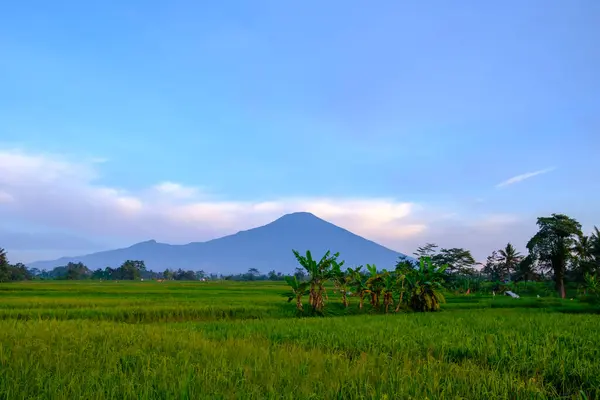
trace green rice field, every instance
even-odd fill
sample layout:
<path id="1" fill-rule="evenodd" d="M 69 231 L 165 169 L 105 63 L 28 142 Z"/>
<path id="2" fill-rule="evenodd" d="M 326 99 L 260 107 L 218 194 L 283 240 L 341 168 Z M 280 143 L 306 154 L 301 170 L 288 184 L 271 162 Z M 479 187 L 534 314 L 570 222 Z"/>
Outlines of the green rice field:
<path id="1" fill-rule="evenodd" d="M 598 307 L 576 300 L 562 300 L 552 297 L 514 299 L 505 297 L 448 295 L 448 301 L 438 313 L 375 314 L 368 310 L 358 313 L 356 298 L 346 310 L 331 292 L 325 317 L 297 317 L 294 302 L 288 303 L 284 282 L 67 282 L 14 282 L 0 285 L 0 399 L 440 399 L 600 399 L 600 316 Z"/>

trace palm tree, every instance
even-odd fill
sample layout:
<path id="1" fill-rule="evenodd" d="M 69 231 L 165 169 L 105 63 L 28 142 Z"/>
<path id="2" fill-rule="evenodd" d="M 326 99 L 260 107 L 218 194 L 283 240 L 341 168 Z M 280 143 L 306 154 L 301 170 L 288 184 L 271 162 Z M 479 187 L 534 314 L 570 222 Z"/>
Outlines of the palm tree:
<path id="1" fill-rule="evenodd" d="M 7 253 L 6 252 L 3 248 L 0 248 L 0 266 L 8 265 Z"/>
<path id="2" fill-rule="evenodd" d="M 600 274 L 600 230 L 594 225 L 594 231 L 591 236 L 591 251 L 593 259 L 595 272 Z"/>
<path id="3" fill-rule="evenodd" d="M 506 275 L 510 275 L 510 273 L 515 271 L 516 267 L 523 258 L 523 256 L 515 249 L 511 243 L 508 243 L 504 249 L 499 250 L 499 255 L 498 260 L 501 266 L 502 275 L 501 280 L 505 280 Z"/>
<path id="4" fill-rule="evenodd" d="M 308 283 L 306 282 L 299 282 L 296 276 L 286 276 L 285 279 L 290 286 L 292 290 L 292 296 L 288 297 L 288 302 L 295 298 L 296 300 L 296 306 L 298 311 L 303 311 L 302 298 L 303 295 L 306 294 Z"/>
<path id="5" fill-rule="evenodd" d="M 594 245 L 593 238 L 582 234 L 578 237 L 573 246 L 572 250 L 575 256 L 575 266 L 577 271 L 580 275 L 580 278 L 586 274 L 594 270 Z"/>

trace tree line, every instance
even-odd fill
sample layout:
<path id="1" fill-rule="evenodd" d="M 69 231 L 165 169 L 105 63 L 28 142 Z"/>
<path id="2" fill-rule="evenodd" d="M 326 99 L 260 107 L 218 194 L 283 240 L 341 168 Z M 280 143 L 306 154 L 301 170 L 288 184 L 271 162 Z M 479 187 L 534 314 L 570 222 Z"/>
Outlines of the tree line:
<path id="1" fill-rule="evenodd" d="M 416 263 L 408 259 L 400 259 L 398 264 L 418 269 L 421 258 L 438 270 L 444 265 L 444 284 L 446 288 L 457 291 L 477 290 L 477 286 L 482 280 L 502 282 L 510 281 L 553 280 L 558 295 L 565 298 L 565 282 L 573 282 L 590 286 L 597 282 L 600 274 L 600 231 L 596 226 L 590 235 L 583 235 L 581 224 L 576 220 L 563 214 L 553 214 L 549 217 L 542 217 L 537 219 L 538 231 L 528 242 L 526 246 L 528 254 L 522 256 L 510 242 L 502 249 L 493 252 L 483 264 L 476 262 L 470 251 L 463 248 L 438 248 L 437 244 L 428 243 L 417 249 L 415 253 Z M 204 271 L 166 270 L 162 272 L 147 271 L 143 260 L 127 260 L 120 267 L 91 270 L 82 263 L 72 263 L 46 271 L 31 269 L 20 263 L 11 265 L 8 261 L 6 252 L 0 248 L 0 282 L 4 282 L 37 279 L 55 279 L 78 280 L 82 279 L 119 280 L 153 279 L 180 280 L 224 279 L 237 281 L 280 280 L 294 279 L 300 283 L 317 279 L 326 281 L 336 279 L 322 275 L 316 279 L 311 270 L 302 263 L 289 278 L 274 270 L 262 275 L 256 268 L 250 268 L 247 273 L 234 275 L 207 275 Z M 323 262 L 330 267 L 320 266 L 326 269 L 334 266 L 333 261 Z M 366 274 L 369 268 L 362 270 L 362 274 Z M 346 274 L 353 275 L 352 271 L 346 270 Z"/>
<path id="2" fill-rule="evenodd" d="M 537 219 L 538 231 L 527 243 L 528 255 L 521 255 L 510 242 L 503 249 L 492 252 L 480 271 L 476 271 L 476 262 L 469 251 L 461 248 L 439 249 L 437 245 L 429 243 L 415 251 L 416 260 L 402 256 L 393 270 L 378 270 L 375 265 L 341 268 L 345 262 L 339 260 L 339 253 L 332 254 L 328 251 L 318 262 L 308 250 L 304 256 L 294 249 L 293 253 L 301 267 L 294 276 L 285 277 L 291 289 L 288 301 L 296 300 L 297 311 L 304 312 L 303 297 L 308 295 L 308 303 L 313 313 L 322 313 L 327 299 L 327 283 L 332 283 L 335 291 L 340 293 L 343 307 L 349 307 L 349 296 L 358 298 L 358 308 L 363 309 L 366 298 L 374 310 L 388 312 L 408 308 L 418 311 L 437 311 L 445 300 L 444 291 L 448 289 L 456 291 L 465 288 L 467 295 L 471 289 L 477 290 L 472 284 L 474 276 L 484 274 L 485 278 L 495 282 L 494 290 L 506 290 L 505 283 L 511 279 L 518 281 L 552 279 L 559 297 L 566 298 L 565 281 L 570 280 L 583 283 L 584 289 L 595 295 L 600 295 L 600 232 L 596 226 L 590 236 L 583 235 L 580 223 L 564 214 L 553 214 L 549 217 L 542 217 Z"/>
<path id="3" fill-rule="evenodd" d="M 211 278 L 216 279 L 216 275 L 208 275 L 203 271 L 195 271 L 178 269 L 176 270 L 167 269 L 162 272 L 147 271 L 144 261 L 138 260 L 127 260 L 118 268 L 107 267 L 103 269 L 90 270 L 86 265 L 81 262 L 70 262 L 66 265 L 57 267 L 49 271 L 35 269 L 29 269 L 24 265 L 20 263 L 12 265 L 8 262 L 6 251 L 0 248 L 0 282 L 18 281 L 39 279 L 48 280 L 130 280 L 150 279 L 181 280 L 189 281 L 192 280 L 199 280 Z"/>

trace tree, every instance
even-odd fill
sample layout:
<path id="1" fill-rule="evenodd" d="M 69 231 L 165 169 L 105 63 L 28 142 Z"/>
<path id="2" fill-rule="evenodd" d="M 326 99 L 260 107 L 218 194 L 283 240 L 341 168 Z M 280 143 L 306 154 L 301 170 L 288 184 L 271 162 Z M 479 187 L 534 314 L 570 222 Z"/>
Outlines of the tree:
<path id="1" fill-rule="evenodd" d="M 521 259 L 521 261 L 517 264 L 514 274 L 514 279 L 516 282 L 525 281 L 525 282 L 535 280 L 539 280 L 539 276 L 536 272 L 533 258 L 529 255 Z"/>
<path id="2" fill-rule="evenodd" d="M 180 268 L 175 272 L 173 277 L 175 280 L 184 281 L 191 281 L 196 280 L 196 274 L 195 272 L 190 270 L 186 271 Z"/>
<path id="3" fill-rule="evenodd" d="M 502 273 L 502 268 L 498 251 L 494 250 L 491 255 L 487 257 L 486 262 L 483 267 L 482 272 L 488 275 L 491 280 L 496 281 L 501 279 Z"/>
<path id="4" fill-rule="evenodd" d="M 359 309 L 362 309 L 364 305 L 364 297 L 366 294 L 370 294 L 370 289 L 368 283 L 368 277 L 361 273 L 362 266 L 360 266 L 351 271 L 351 276 L 352 274 L 351 280 L 351 284 L 353 288 L 354 286 L 355 296 L 359 296 Z"/>
<path id="5" fill-rule="evenodd" d="M 295 271 L 294 272 L 294 276 L 300 281 L 305 279 L 306 277 L 306 275 L 304 269 L 300 267 L 296 267 Z"/>
<path id="6" fill-rule="evenodd" d="M 78 280 L 87 278 L 91 275 L 91 271 L 83 263 L 79 262 L 76 263 L 70 262 L 65 266 L 66 272 L 65 279 L 70 280 Z"/>
<path id="7" fill-rule="evenodd" d="M 10 266 L 8 262 L 6 251 L 2 248 L 0 248 L 0 283 L 7 282 L 11 281 L 11 275 Z"/>
<path id="8" fill-rule="evenodd" d="M 401 272 L 410 270 L 415 269 L 418 265 L 418 264 L 411 260 L 406 256 L 402 255 L 402 257 L 401 255 L 396 263 L 395 268 L 396 273 L 397 272 Z"/>
<path id="9" fill-rule="evenodd" d="M 304 294 L 306 294 L 308 282 L 301 282 L 294 276 L 286 276 L 285 280 L 290 286 L 292 290 L 292 295 L 288 299 L 288 303 L 295 298 L 296 300 L 296 307 L 298 311 L 303 311 L 302 298 Z"/>
<path id="10" fill-rule="evenodd" d="M 416 311 L 436 311 L 440 309 L 440 304 L 445 302 L 445 298 L 442 293 L 443 285 L 445 278 L 444 273 L 448 266 L 445 265 L 438 267 L 433 263 L 430 257 L 421 257 L 419 268 L 412 271 L 406 275 L 405 279 L 407 287 L 408 296 L 407 300 L 411 308 Z"/>
<path id="11" fill-rule="evenodd" d="M 371 305 L 375 308 L 379 308 L 381 295 L 383 292 L 385 285 L 384 281 L 382 276 L 378 273 L 376 265 L 366 264 L 366 267 L 369 272 L 369 277 L 367 281 L 371 297 Z"/>
<path id="12" fill-rule="evenodd" d="M 313 312 L 322 312 L 324 305 L 324 299 L 325 289 L 324 284 L 331 276 L 331 270 L 332 262 L 337 261 L 338 253 L 331 255 L 331 251 L 327 251 L 323 257 L 318 262 L 312 258 L 312 254 L 308 249 L 305 256 L 300 255 L 298 251 L 292 250 L 293 253 L 299 263 L 307 272 L 309 276 L 309 303 L 313 308 Z M 344 262 L 342 261 L 338 263 L 341 267 Z"/>
<path id="13" fill-rule="evenodd" d="M 198 280 L 200 280 L 205 279 L 206 275 L 205 271 L 201 270 L 195 272 L 196 278 Z"/>
<path id="14" fill-rule="evenodd" d="M 511 273 L 515 271 L 517 266 L 521 261 L 523 257 L 514 247 L 510 242 L 509 242 L 504 249 L 499 250 L 499 256 L 498 260 L 500 264 L 501 268 L 501 280 L 505 281 L 506 276 L 510 276 Z"/>
<path id="15" fill-rule="evenodd" d="M 592 255 L 594 259 L 597 268 L 600 268 L 600 231 L 595 225 L 594 227 L 594 231 L 591 236 L 592 250 Z"/>
<path id="16" fill-rule="evenodd" d="M 268 275 L 268 280 L 270 280 L 274 281 L 278 280 L 278 275 L 276 271 L 275 270 L 271 270 L 270 272 L 269 270 L 267 277 Z"/>
<path id="17" fill-rule="evenodd" d="M 247 275 L 248 275 L 249 280 L 254 280 L 254 278 L 260 274 L 259 270 L 256 268 L 249 268 Z"/>
<path id="18" fill-rule="evenodd" d="M 563 214 L 553 214 L 549 217 L 542 217 L 538 218 L 537 223 L 539 230 L 527 243 L 527 247 L 533 260 L 537 262 L 542 268 L 553 271 L 556 290 L 561 298 L 566 298 L 564 279 L 568 263 L 573 259 L 572 250 L 577 238 L 582 235 L 581 229 L 581 225 L 578 221 Z"/>
<path id="19" fill-rule="evenodd" d="M 0 248 L 0 283 L 5 282 L 16 281 L 29 280 L 33 277 L 24 264 L 18 263 L 14 265 L 10 265 L 8 259 L 6 251 L 2 248 Z"/>
<path id="20" fill-rule="evenodd" d="M 8 265 L 8 260 L 6 251 L 2 248 L 0 248 L 0 266 Z"/>
<path id="21" fill-rule="evenodd" d="M 127 260 L 119 267 L 119 271 L 120 279 L 127 280 L 135 280 L 140 279 L 142 271 L 146 271 L 146 269 L 144 261 L 134 260 Z"/>
<path id="22" fill-rule="evenodd" d="M 574 267 L 578 277 L 578 280 L 582 280 L 586 274 L 595 273 L 597 269 L 596 261 L 594 255 L 594 245 L 595 245 L 593 236 L 580 235 L 572 248 L 572 250 L 576 258 Z"/>
<path id="23" fill-rule="evenodd" d="M 168 280 L 172 280 L 174 276 L 174 272 L 168 269 L 164 269 L 166 270 L 163 273 L 163 275 L 164 279 Z"/>
<path id="24" fill-rule="evenodd" d="M 438 266 L 447 265 L 448 272 L 453 273 L 457 272 L 464 273 L 472 272 L 473 267 L 476 263 L 469 250 L 461 248 L 452 248 L 450 249 L 441 249 L 439 253 L 431 257 L 430 256 L 430 261 Z"/>
<path id="25" fill-rule="evenodd" d="M 383 304 L 385 308 L 385 313 L 389 313 L 389 307 L 393 306 L 394 300 L 393 295 L 397 288 L 397 277 L 390 272 L 384 269 L 381 275 L 382 282 L 382 286 Z M 400 302 L 402 299 L 402 294 L 400 294 Z"/>
<path id="26" fill-rule="evenodd" d="M 436 253 L 439 246 L 433 243 L 426 243 L 424 246 L 417 248 L 416 252 L 412 254 L 414 254 L 419 259 L 422 257 L 433 257 Z"/>
<path id="27" fill-rule="evenodd" d="M 336 289 L 339 290 L 342 296 L 342 303 L 344 307 L 348 307 L 349 304 L 347 296 L 349 285 L 351 281 L 354 270 L 349 267 L 346 272 L 342 271 L 339 263 L 334 260 L 332 263 L 332 272 L 331 277 Z"/>
<path id="28" fill-rule="evenodd" d="M 11 265 L 12 273 L 11 280 L 16 281 L 31 280 L 32 276 L 30 272 L 25 265 L 21 263 L 18 263 L 12 266 Z"/>

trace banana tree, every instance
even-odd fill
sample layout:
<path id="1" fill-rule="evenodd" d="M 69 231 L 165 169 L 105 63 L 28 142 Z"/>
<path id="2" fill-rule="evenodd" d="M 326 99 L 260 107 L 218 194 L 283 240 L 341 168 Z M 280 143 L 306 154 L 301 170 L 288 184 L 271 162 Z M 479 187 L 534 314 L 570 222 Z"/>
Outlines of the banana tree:
<path id="1" fill-rule="evenodd" d="M 354 289 L 355 294 L 354 295 L 359 297 L 359 309 L 362 309 L 364 304 L 364 296 L 370 293 L 370 290 L 368 284 L 368 277 L 366 277 L 361 273 L 362 265 L 353 270 L 351 280 L 351 284 Z"/>
<path id="2" fill-rule="evenodd" d="M 375 308 L 379 308 L 380 304 L 380 297 L 383 290 L 384 285 L 382 277 L 377 273 L 377 269 L 375 265 L 367 264 L 366 266 L 370 276 L 367 282 L 368 287 L 369 286 L 371 297 L 371 305 Z"/>
<path id="3" fill-rule="evenodd" d="M 288 302 L 291 302 L 295 297 L 296 301 L 296 306 L 298 311 L 303 311 L 302 297 L 306 294 L 308 285 L 308 283 L 299 281 L 296 276 L 286 276 L 285 280 L 291 288 L 292 292 L 292 296 L 288 297 Z"/>
<path id="4" fill-rule="evenodd" d="M 416 311 L 436 311 L 440 309 L 440 304 L 445 302 L 445 298 L 442 292 L 445 279 L 445 271 L 449 265 L 443 265 L 438 267 L 433 264 L 430 257 L 421 257 L 419 268 L 407 274 L 406 281 L 410 298 L 408 299 L 410 307 Z"/>
<path id="5" fill-rule="evenodd" d="M 306 270 L 309 275 L 309 303 L 315 312 L 322 312 L 324 305 L 323 295 L 325 291 L 324 283 L 331 277 L 331 270 L 332 262 L 336 262 L 339 255 L 339 253 L 335 253 L 332 257 L 328 250 L 323 257 L 318 262 L 312 258 L 312 254 L 308 249 L 305 256 L 300 255 L 298 251 L 292 250 L 299 264 Z"/>
<path id="6" fill-rule="evenodd" d="M 585 288 L 585 294 L 589 293 L 588 292 L 592 295 L 596 296 L 600 296 L 600 281 L 596 275 L 593 275 L 589 273 L 584 274 Z"/>
<path id="7" fill-rule="evenodd" d="M 394 302 L 393 295 L 396 288 L 396 279 L 394 275 L 388 271 L 384 269 L 380 276 L 382 281 L 383 304 L 385 308 L 385 313 L 389 313 L 389 307 L 393 305 Z"/>
<path id="8" fill-rule="evenodd" d="M 406 275 L 407 274 L 403 273 L 396 272 L 396 288 L 395 288 L 398 293 L 399 297 L 397 305 L 395 312 L 399 312 L 400 308 L 403 303 L 404 299 L 404 295 L 407 291 L 407 288 L 405 287 L 406 279 Z M 411 272 L 410 270 L 409 273 Z"/>
<path id="9" fill-rule="evenodd" d="M 342 271 L 341 268 L 342 263 L 338 263 L 337 261 L 332 261 L 332 267 L 331 278 L 333 282 L 335 287 L 340 293 L 342 297 L 342 304 L 347 308 L 349 304 L 347 294 L 354 270 L 352 268 L 348 268 L 346 272 Z"/>

